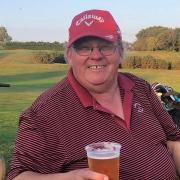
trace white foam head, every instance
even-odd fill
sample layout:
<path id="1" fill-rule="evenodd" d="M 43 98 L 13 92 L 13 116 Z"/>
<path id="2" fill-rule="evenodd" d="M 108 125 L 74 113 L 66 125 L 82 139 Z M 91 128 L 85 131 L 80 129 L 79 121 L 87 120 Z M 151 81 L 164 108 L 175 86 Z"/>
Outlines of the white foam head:
<path id="1" fill-rule="evenodd" d="M 121 145 L 117 143 L 111 142 L 99 142 L 97 143 L 93 143 L 89 145 L 88 145 L 85 147 L 87 154 L 88 157 L 94 159 L 110 159 L 114 158 L 119 157 L 120 153 Z"/>

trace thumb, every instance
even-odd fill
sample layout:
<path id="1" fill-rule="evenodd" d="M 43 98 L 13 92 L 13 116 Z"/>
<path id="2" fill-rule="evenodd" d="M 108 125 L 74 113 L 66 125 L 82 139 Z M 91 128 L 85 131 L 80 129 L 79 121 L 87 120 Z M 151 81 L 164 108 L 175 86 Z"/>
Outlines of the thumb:
<path id="1" fill-rule="evenodd" d="M 104 176 L 104 179 L 102 180 L 109 180 L 108 176 Z"/>
<path id="2" fill-rule="evenodd" d="M 85 178 L 92 179 L 93 180 L 97 180 L 95 179 L 100 180 L 109 180 L 108 176 L 97 172 L 92 171 L 88 169 L 86 170 L 88 171 L 84 171 L 84 174 Z"/>

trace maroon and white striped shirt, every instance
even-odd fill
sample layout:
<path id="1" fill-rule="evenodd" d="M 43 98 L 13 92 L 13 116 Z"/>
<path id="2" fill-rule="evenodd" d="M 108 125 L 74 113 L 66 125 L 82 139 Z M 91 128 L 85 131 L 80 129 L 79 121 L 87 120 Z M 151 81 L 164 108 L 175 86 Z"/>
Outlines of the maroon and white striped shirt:
<path id="1" fill-rule="evenodd" d="M 180 139 L 180 131 L 174 123 L 169 115 L 163 108 L 147 82 L 128 73 L 119 73 L 119 87 L 123 101 L 125 120 L 119 118 L 96 102 L 86 89 L 81 86 L 75 79 L 70 70 L 67 77 L 45 92 L 32 104 L 32 106 L 23 113 L 20 118 L 20 123 L 13 154 L 11 167 L 7 179 L 10 180 L 21 172 L 28 171 L 33 171 L 41 173 L 50 173 L 67 172 L 75 169 L 87 167 L 87 162 L 86 153 L 84 147 L 92 142 L 107 141 L 119 142 L 122 146 L 120 162 L 120 174 L 121 180 L 174 180 L 176 175 L 175 171 L 175 167 L 169 151 L 166 146 L 166 140 L 176 140 Z"/>

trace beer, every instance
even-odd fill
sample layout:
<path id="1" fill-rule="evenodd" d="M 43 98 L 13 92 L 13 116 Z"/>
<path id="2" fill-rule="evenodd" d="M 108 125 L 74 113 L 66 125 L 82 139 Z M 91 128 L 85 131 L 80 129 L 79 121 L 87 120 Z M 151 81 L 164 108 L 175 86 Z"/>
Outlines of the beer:
<path id="1" fill-rule="evenodd" d="M 115 158 L 109 159 L 96 159 L 88 158 L 88 160 L 89 168 L 94 171 L 107 175 L 109 178 L 109 180 L 119 180 L 119 157 Z"/>
<path id="2" fill-rule="evenodd" d="M 119 164 L 120 160 L 119 158 L 121 145 L 117 143 L 105 142 L 101 142 L 99 143 L 94 143 L 87 146 L 85 148 L 87 152 L 88 162 L 89 169 L 106 175 L 109 177 L 109 180 L 119 180 Z"/>

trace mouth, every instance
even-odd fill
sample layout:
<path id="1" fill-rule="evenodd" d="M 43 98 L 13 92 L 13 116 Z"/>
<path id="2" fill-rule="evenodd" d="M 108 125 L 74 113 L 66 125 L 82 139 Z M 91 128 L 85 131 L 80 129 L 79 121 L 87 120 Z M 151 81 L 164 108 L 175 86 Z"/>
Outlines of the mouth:
<path id="1" fill-rule="evenodd" d="M 94 70 L 97 70 L 105 68 L 105 65 L 92 65 L 87 68 Z"/>

